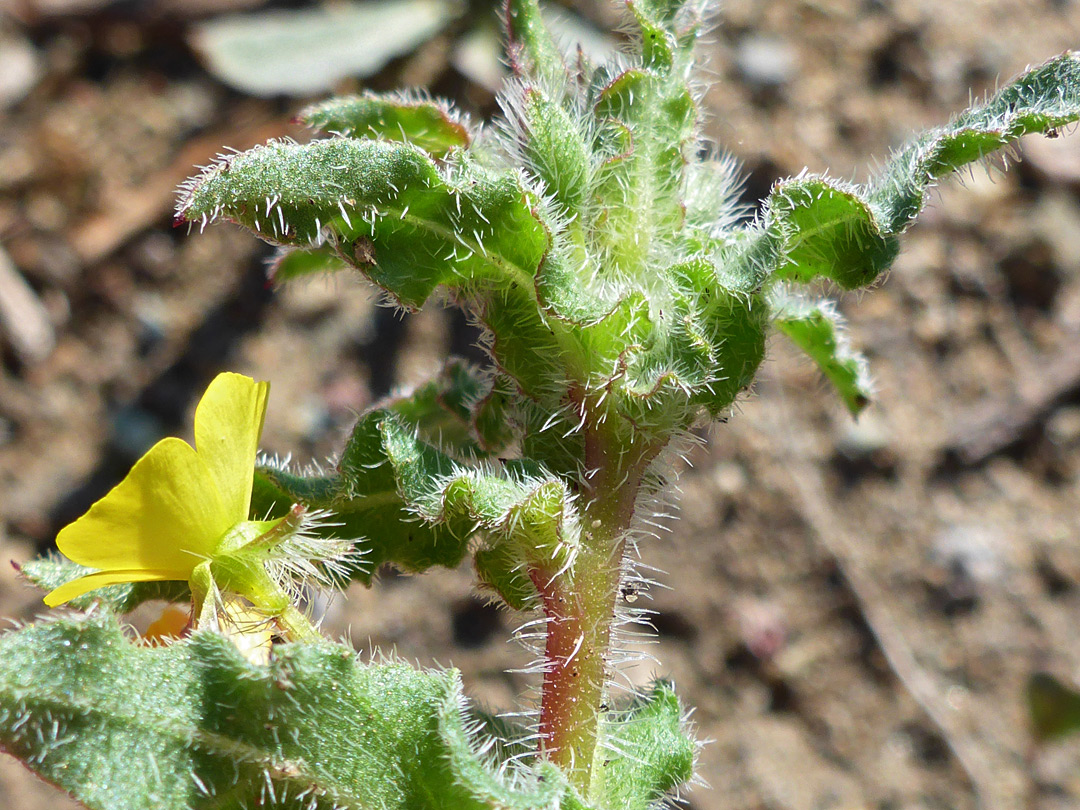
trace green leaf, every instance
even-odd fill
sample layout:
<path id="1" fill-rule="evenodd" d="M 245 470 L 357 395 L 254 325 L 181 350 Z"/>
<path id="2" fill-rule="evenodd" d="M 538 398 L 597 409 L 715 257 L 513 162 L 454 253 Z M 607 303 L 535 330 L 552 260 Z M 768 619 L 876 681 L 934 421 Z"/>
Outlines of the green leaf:
<path id="1" fill-rule="evenodd" d="M 934 180 L 979 159 L 1027 134 L 1050 132 L 1080 119 L 1080 52 L 1069 51 L 1027 71 L 993 95 L 985 103 L 973 107 L 955 118 L 950 124 L 926 133 L 896 153 L 880 176 L 870 184 L 869 196 L 883 229 L 893 233 L 900 232 L 912 222 L 923 206 L 926 190 Z"/>
<path id="2" fill-rule="evenodd" d="M 644 67 L 662 70 L 670 70 L 673 65 L 677 47 L 674 32 L 670 27 L 671 16 L 667 13 L 670 9 L 664 8 L 662 4 L 631 0 L 628 5 L 639 30 Z"/>
<path id="3" fill-rule="evenodd" d="M 593 223 L 611 263 L 636 277 L 644 277 L 653 254 L 684 226 L 685 214 L 684 200 L 689 148 L 699 128 L 698 107 L 688 82 L 693 64 L 693 48 L 700 25 L 698 10 L 692 3 L 634 0 L 627 2 L 638 30 L 642 60 L 640 67 L 624 69 L 616 61 L 594 72 L 588 93 L 601 143 L 598 152 L 607 157 L 601 168 L 596 193 L 599 204 Z"/>
<path id="4" fill-rule="evenodd" d="M 826 177 L 807 176 L 777 184 L 770 195 L 766 217 L 784 231 L 785 255 L 775 274 L 776 279 L 809 282 L 820 276 L 831 279 L 844 289 L 854 289 L 869 284 L 885 269 L 891 265 L 899 251 L 899 242 L 896 236 L 881 229 L 861 189 Z"/>
<path id="5" fill-rule="evenodd" d="M 500 453 L 514 441 L 516 431 L 519 426 L 515 422 L 514 412 L 517 398 L 515 394 L 512 381 L 504 375 L 495 375 L 492 380 L 491 389 L 483 399 L 476 404 L 473 419 L 475 430 L 481 445 L 490 454 Z"/>
<path id="6" fill-rule="evenodd" d="M 489 550 L 476 562 L 483 580 L 513 604 L 520 606 L 535 590 L 520 574 L 534 565 L 552 573 L 571 564 L 580 541 L 577 517 L 567 485 L 534 464 L 512 461 L 481 466 L 462 464 L 418 438 L 415 429 L 394 412 L 379 409 L 361 417 L 343 453 L 336 474 L 303 476 L 265 467 L 256 471 L 252 511 L 277 516 L 297 502 L 333 513 L 324 532 L 356 539 L 356 545 L 363 553 L 362 565 L 352 576 L 368 584 L 378 566 L 387 562 L 416 573 L 434 566 L 455 567 L 465 558 L 470 538 L 479 530 L 485 535 L 481 548 Z"/>
<path id="7" fill-rule="evenodd" d="M 379 424 L 384 449 L 398 482 L 399 489 L 410 510 L 432 524 L 464 520 L 471 521 L 474 528 L 485 530 L 488 544 L 507 543 L 512 545 L 522 565 L 539 565 L 552 573 L 569 565 L 577 551 L 579 531 L 571 494 L 564 482 L 546 473 L 536 464 L 509 460 L 497 466 L 471 467 L 460 465 L 417 439 L 414 432 L 395 418 L 385 418 Z M 356 465 L 348 447 L 340 463 L 345 478 L 366 476 L 364 468 Z"/>
<path id="8" fill-rule="evenodd" d="M 119 613 L 130 612 L 144 602 L 154 600 L 177 602 L 191 599 L 187 582 L 154 582 L 121 583 L 100 588 L 72 599 L 67 604 L 76 609 L 87 609 L 99 602 Z M 51 553 L 45 556 L 22 564 L 20 574 L 30 583 L 48 592 L 95 570 L 78 564 L 57 553 Z"/>
<path id="9" fill-rule="evenodd" d="M 523 157 L 531 172 L 542 182 L 547 193 L 560 203 L 565 213 L 572 216 L 580 215 L 586 202 L 592 175 L 591 152 L 586 133 L 581 130 L 580 120 L 569 113 L 536 88 L 525 88 L 520 104 L 525 142 L 522 147 Z"/>
<path id="10" fill-rule="evenodd" d="M 421 572 L 435 566 L 455 568 L 464 560 L 473 524 L 464 518 L 456 518 L 436 524 L 423 521 L 408 505 L 399 489 L 398 477 L 386 450 L 380 425 L 386 414 L 378 412 L 361 419 L 353 433 L 343 459 L 348 469 L 346 473 L 300 475 L 265 467 L 256 470 L 251 508 L 256 514 L 284 515 L 294 502 L 332 512 L 332 524 L 320 529 L 320 533 L 356 539 L 356 545 L 363 555 L 361 562 L 351 573 L 353 578 L 370 585 L 380 566 L 388 562 L 407 572 Z"/>
<path id="11" fill-rule="evenodd" d="M 186 185 L 178 211 L 183 220 L 204 222 L 223 217 L 242 224 L 273 243 L 310 247 L 329 241 L 342 259 L 356 267 L 405 306 L 417 309 L 440 284 L 452 288 L 520 285 L 531 290 L 533 277 L 551 242 L 516 171 L 493 175 L 470 164 L 450 172 L 441 171 L 424 151 L 407 144 L 337 138 L 305 144 L 273 142 L 244 153 L 228 156 Z"/>
<path id="12" fill-rule="evenodd" d="M 852 350 L 843 332 L 843 320 L 831 301 L 810 302 L 796 297 L 774 294 L 770 299 L 774 325 L 813 360 L 838 393 L 851 413 L 857 416 L 870 402 L 872 391 L 865 358 Z"/>
<path id="13" fill-rule="evenodd" d="M 536 289 L 517 287 L 493 292 L 479 307 L 479 317 L 491 332 L 491 353 L 500 371 L 512 378 L 517 389 L 527 396 L 550 407 L 557 407 L 566 391 L 567 379 L 579 373 L 582 356 L 574 338 L 565 334 L 571 330 L 539 309 Z"/>
<path id="14" fill-rule="evenodd" d="M 452 110 L 447 102 L 401 94 L 381 95 L 369 92 L 361 95 L 337 97 L 307 108 L 298 115 L 298 119 L 308 126 L 324 132 L 359 138 L 371 138 L 410 143 L 426 151 L 434 157 L 443 157 L 454 148 L 467 148 L 473 139 L 467 122 Z"/>
<path id="15" fill-rule="evenodd" d="M 605 262 L 635 278 L 646 279 L 648 263 L 654 252 L 682 228 L 685 218 L 683 199 L 687 160 L 684 151 L 694 136 L 698 123 L 698 108 L 684 79 L 652 70 L 632 67 L 612 75 L 608 69 L 597 70 L 593 83 L 593 115 L 600 142 L 596 151 L 605 159 L 599 167 L 594 192 L 598 202 L 591 222 Z"/>
<path id="16" fill-rule="evenodd" d="M 558 87 L 565 83 L 568 77 L 566 65 L 561 50 L 555 42 L 541 14 L 537 0 L 507 0 L 505 23 L 508 38 L 507 53 L 512 68 L 517 75 L 534 76 L 550 82 Z"/>
<path id="17" fill-rule="evenodd" d="M 279 248 L 268 264 L 268 275 L 271 282 L 277 284 L 319 274 L 340 272 L 348 267 L 328 245 L 314 250 L 304 250 L 286 247 Z"/>
<path id="18" fill-rule="evenodd" d="M 193 47 L 204 56 L 210 71 L 227 84 L 246 93 L 261 96 L 285 95 L 304 96 L 327 91 L 343 78 L 372 76 L 393 58 L 406 54 L 438 32 L 459 12 L 455 4 L 441 0 L 382 0 L 378 2 L 344 2 L 311 9 L 266 11 L 253 14 L 219 16 L 196 27 L 192 35 Z"/>
<path id="19" fill-rule="evenodd" d="M 692 778 L 698 744 L 690 733 L 683 709 L 671 684 L 661 681 L 654 684 L 649 695 L 639 697 L 620 719 L 606 727 L 606 760 L 599 770 L 603 774 L 601 807 L 624 810 L 645 810 L 657 807 L 664 796 Z"/>
<path id="20" fill-rule="evenodd" d="M 268 666 L 249 663 L 228 640 L 206 631 L 164 648 L 146 648 L 126 640 L 113 616 L 101 612 L 88 617 L 67 617 L 12 632 L 0 638 L 0 745 L 43 777 L 66 790 L 92 810 L 197 810 L 227 807 L 255 807 L 303 810 L 460 808 L 474 810 L 555 808 L 573 797 L 556 768 L 512 763 L 497 773 L 468 736 L 457 672 L 421 672 L 401 664 L 361 665 L 350 649 L 334 643 L 277 645 Z"/>
<path id="21" fill-rule="evenodd" d="M 489 454 L 478 438 L 473 425 L 474 411 L 493 389 L 491 375 L 463 360 L 451 358 L 435 377 L 407 394 L 392 399 L 383 406 L 416 427 L 422 439 L 460 460 L 468 460 Z"/>
<path id="22" fill-rule="evenodd" d="M 694 421 L 701 410 L 713 416 L 725 410 L 752 379 L 763 358 L 768 313 L 753 274 L 722 273 L 707 260 L 700 258 L 670 266 L 662 275 L 667 284 L 666 297 L 655 296 L 650 306 L 644 298 L 653 326 L 637 348 L 625 352 L 619 386 L 625 391 L 624 410 L 635 425 L 662 433 Z M 632 320 L 640 321 L 645 318 L 644 311 Z"/>
<path id="23" fill-rule="evenodd" d="M 537 307 L 536 276 L 539 268 L 559 261 L 550 251 L 552 238 L 540 215 L 542 207 L 517 170 L 493 174 L 468 159 L 441 167 L 427 154 L 411 144 L 339 138 L 302 145 L 276 142 L 225 158 L 185 186 L 178 216 L 204 224 L 221 216 L 246 226 L 270 242 L 330 252 L 357 269 L 408 309 L 418 309 L 440 285 L 454 292 L 457 301 L 491 328 L 494 359 L 527 396 L 557 401 L 565 391 L 567 347 Z"/>
<path id="24" fill-rule="evenodd" d="M 1069 735 L 1080 729 L 1080 692 L 1066 685 L 1050 674 L 1040 672 L 1034 674 L 1029 678 L 1027 686 L 1027 697 L 1028 709 L 1035 737 L 1040 741 L 1048 741 Z"/>
<path id="25" fill-rule="evenodd" d="M 538 604 L 538 590 L 528 575 L 522 560 L 513 547 L 508 544 L 496 544 L 478 548 L 474 556 L 474 565 L 481 589 L 495 594 L 512 609 L 522 611 L 535 609 Z"/>
<path id="26" fill-rule="evenodd" d="M 807 282 L 822 277 L 830 279 L 846 290 L 862 287 L 872 283 L 894 261 L 899 249 L 898 235 L 911 224 L 923 207 L 928 188 L 937 179 L 1010 143 L 1028 133 L 1047 132 L 1080 119 L 1080 54 L 1068 52 L 1020 76 L 985 102 L 956 117 L 949 125 L 928 132 L 895 154 L 881 175 L 865 186 L 848 184 L 825 177 L 809 175 L 781 182 L 772 190 L 763 220 L 752 227 L 756 239 L 778 242 L 783 248 L 774 278 Z"/>

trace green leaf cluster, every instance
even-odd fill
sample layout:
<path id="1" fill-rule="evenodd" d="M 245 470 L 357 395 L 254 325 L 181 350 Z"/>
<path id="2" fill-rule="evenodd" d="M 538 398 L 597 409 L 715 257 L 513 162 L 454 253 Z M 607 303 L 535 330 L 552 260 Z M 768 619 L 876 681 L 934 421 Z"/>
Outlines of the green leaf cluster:
<path id="1" fill-rule="evenodd" d="M 485 538 L 474 554 L 479 579 L 511 606 L 520 609 L 534 606 L 535 589 L 526 571 L 543 571 L 548 576 L 571 567 L 580 541 L 580 531 L 568 484 L 529 461 L 506 459 L 465 464 L 420 436 L 444 422 L 452 423 L 446 433 L 456 437 L 467 415 L 459 398 L 475 380 L 463 364 L 453 364 L 444 378 L 424 388 L 416 395 L 368 413 L 357 423 L 334 472 L 320 476 L 301 476 L 266 466 L 257 471 L 253 496 L 253 511 L 283 516 L 297 502 L 334 513 L 335 522 L 324 530 L 356 538 L 364 559 L 354 576 L 368 583 L 380 564 L 391 563 L 401 570 L 419 572 L 435 565 L 454 567 L 463 560 L 474 532 L 481 531 Z M 472 448 L 467 440 L 457 447 Z"/>
<path id="2" fill-rule="evenodd" d="M 609 752 L 611 770 L 625 772 L 599 804 L 585 804 L 554 767 L 536 758 L 499 759 L 512 749 L 496 747 L 486 754 L 482 721 L 466 712 L 457 671 L 423 672 L 398 662 L 360 663 L 350 649 L 334 643 L 278 645 L 268 665 L 251 664 L 227 638 L 206 631 L 165 648 L 142 647 L 125 636 L 112 613 L 100 609 L 95 615 L 44 622 L 0 637 L 0 745 L 93 810 L 120 810 L 266 807 L 301 810 L 404 809 L 545 810 L 549 808 L 647 808 L 675 782 L 688 778 L 696 745 L 686 735 L 682 708 L 664 683 L 607 722 L 619 747 Z"/>
<path id="3" fill-rule="evenodd" d="M 1080 59 L 1070 52 L 1033 69 L 982 103 L 898 151 L 879 175 L 863 186 L 810 174 L 777 183 L 757 220 L 739 220 L 738 181 L 729 161 L 701 154 L 702 115 L 692 81 L 703 10 L 694 3 L 629 2 L 639 58 L 593 66 L 582 54 L 566 55 L 548 32 L 534 0 L 510 0 L 506 14 L 511 62 L 518 76 L 501 98 L 505 115 L 484 138 L 445 103 L 419 97 L 372 94 L 331 100 L 303 112 L 301 120 L 333 136 L 303 144 L 276 142 L 224 159 L 188 184 L 178 210 L 187 221 L 230 219 L 291 250 L 312 250 L 359 270 L 405 308 L 418 308 L 440 288 L 484 324 L 511 421 L 527 427 L 557 421 L 561 433 L 605 421 L 623 444 L 641 435 L 659 445 L 704 417 L 720 415 L 749 384 L 763 356 L 765 334 L 773 321 L 817 362 L 854 413 L 866 404 L 864 371 L 851 383 L 850 353 L 837 357 L 836 318 L 829 329 L 792 327 L 772 288 L 825 280 L 847 290 L 871 285 L 898 255 L 900 234 L 916 217 L 932 182 L 1027 133 L 1052 130 L 1077 119 Z M 567 456 L 580 451 L 555 444 L 552 456 L 535 458 L 565 476 Z"/>
<path id="4" fill-rule="evenodd" d="M 887 271 L 934 181 L 1028 133 L 1049 132 L 1080 118 L 1080 55 L 1069 52 L 1031 70 L 949 123 L 897 151 L 879 175 L 863 185 L 807 173 L 775 184 L 757 217 L 743 217 L 737 168 L 704 145 L 696 49 L 708 8 L 696 0 L 628 0 L 634 54 L 599 64 L 556 43 L 533 0 L 507 0 L 505 19 L 513 78 L 500 98 L 503 116 L 482 131 L 446 103 L 419 95 L 369 93 L 323 102 L 299 116 L 319 134 L 308 143 L 277 141 L 222 158 L 183 187 L 177 216 L 200 226 L 225 218 L 281 248 L 271 272 L 281 282 L 328 270 L 359 272 L 402 308 L 415 311 L 434 298 L 461 307 L 484 328 L 490 369 L 452 361 L 429 383 L 380 404 L 360 418 L 333 470 L 261 468 L 255 474 L 252 516 L 285 515 L 296 502 L 333 517 L 310 530 L 355 538 L 361 558 L 347 574 L 367 583 L 384 563 L 412 573 L 473 559 L 481 585 L 513 609 L 544 607 L 555 629 L 580 628 L 572 654 L 543 664 L 574 739 L 555 754 L 581 751 L 583 761 L 558 764 L 521 737 L 497 740 L 484 755 L 479 728 L 525 733 L 465 711 L 455 673 L 424 673 L 395 663 L 360 665 L 348 649 L 329 643 L 275 646 L 268 666 L 248 663 L 226 638 L 205 631 L 164 649 L 142 648 L 125 638 L 108 606 L 123 612 L 148 598 L 183 598 L 183 592 L 136 584 L 112 587 L 87 617 L 46 621 L 0 637 L 0 745 L 93 808 L 596 808 L 655 808 L 692 777 L 695 746 L 671 687 L 661 684 L 626 708 L 609 712 L 605 680 L 618 588 L 642 504 L 664 482 L 656 460 L 686 430 L 724 413 L 752 382 L 773 325 L 813 360 L 855 414 L 871 397 L 865 360 L 849 346 L 832 303 L 805 297 L 801 287 L 865 288 Z M 86 571 L 49 558 L 27 566 L 26 577 L 47 589 Z M 1032 697 L 1037 720 L 1053 705 L 1042 690 Z M 566 684 L 582 671 L 580 694 Z"/>

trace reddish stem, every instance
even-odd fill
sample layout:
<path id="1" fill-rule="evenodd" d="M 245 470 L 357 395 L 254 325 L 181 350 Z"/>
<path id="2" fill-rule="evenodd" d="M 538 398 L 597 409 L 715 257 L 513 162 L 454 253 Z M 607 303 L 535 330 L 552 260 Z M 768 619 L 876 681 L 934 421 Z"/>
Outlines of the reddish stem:
<path id="1" fill-rule="evenodd" d="M 582 542 L 571 570 L 555 574 L 539 565 L 528 570 L 548 621 L 545 651 L 545 664 L 539 732 L 545 755 L 568 772 L 572 782 L 586 796 L 594 795 L 602 769 L 594 767 L 606 695 L 607 663 L 627 535 L 644 472 L 659 448 L 618 448 L 624 452 L 611 452 L 604 436 L 590 431 L 586 435 L 586 465 L 596 473 L 582 484 Z"/>

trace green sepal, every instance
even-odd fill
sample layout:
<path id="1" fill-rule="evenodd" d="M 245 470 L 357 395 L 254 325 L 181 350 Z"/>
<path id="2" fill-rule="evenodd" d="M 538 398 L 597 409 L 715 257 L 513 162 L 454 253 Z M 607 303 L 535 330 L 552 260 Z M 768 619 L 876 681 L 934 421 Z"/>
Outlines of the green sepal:
<path id="1" fill-rule="evenodd" d="M 702 5 L 700 2 L 688 2 L 688 0 L 634 0 L 634 4 L 637 8 L 637 12 L 646 15 L 657 24 L 667 29 L 673 30 L 677 18 L 681 12 L 687 11 L 697 13 Z"/>
<path id="2" fill-rule="evenodd" d="M 698 745 L 692 734 L 686 716 L 672 685 L 664 680 L 654 683 L 649 694 L 637 697 L 631 706 L 616 721 L 606 724 L 603 735 L 607 738 L 605 760 L 598 769 L 602 776 L 600 807 L 624 810 L 645 810 L 658 807 L 665 796 L 692 779 Z"/>
<path id="3" fill-rule="evenodd" d="M 329 241 L 341 259 L 357 268 L 404 306 L 418 309 L 440 284 L 455 290 L 501 288 L 517 284 L 531 288 L 534 274 L 550 245 L 550 237 L 516 171 L 492 174 L 469 162 L 442 170 L 425 151 L 408 144 L 340 138 L 302 144 L 275 142 L 226 157 L 187 184 L 177 213 L 183 220 L 204 222 L 223 217 L 247 227 L 271 243 L 316 248 Z"/>
<path id="4" fill-rule="evenodd" d="M 409 511 L 396 491 L 395 481 L 385 482 L 386 488 L 380 492 L 374 485 L 367 495 L 349 498 L 338 475 L 307 477 L 271 468 L 258 468 L 255 473 L 252 497 L 253 508 L 275 517 L 285 514 L 294 502 L 330 512 L 333 525 L 315 529 L 317 535 L 352 538 L 360 556 L 359 565 L 351 567 L 348 573 L 354 580 L 370 585 L 377 576 L 379 567 L 387 563 L 408 573 L 419 573 L 434 567 L 455 568 L 460 565 L 467 551 L 466 537 L 444 526 L 426 525 Z"/>
<path id="5" fill-rule="evenodd" d="M 869 404 L 873 393 L 866 360 L 861 354 L 852 350 L 843 330 L 843 320 L 832 301 L 811 302 L 797 297 L 775 294 L 770 297 L 774 325 L 811 358 L 835 389 L 850 412 L 856 416 Z"/>
<path id="6" fill-rule="evenodd" d="M 75 609 L 86 610 L 96 603 L 102 603 L 118 613 L 130 612 L 144 602 L 154 600 L 173 602 L 185 602 L 191 600 L 187 582 L 157 581 L 151 582 L 121 583 L 100 588 L 73 598 L 67 604 Z M 57 553 L 50 553 L 42 557 L 26 562 L 19 567 L 20 575 L 33 585 L 48 591 L 93 572 L 95 570 L 78 564 Z"/>
<path id="7" fill-rule="evenodd" d="M 363 665 L 348 647 L 327 642 L 275 646 L 268 666 L 249 663 L 225 637 L 205 631 L 164 648 L 147 648 L 127 640 L 113 615 L 101 610 L 90 616 L 65 617 L 12 632 L 0 638 L 0 746 L 92 810 L 206 810 L 223 807 L 262 807 L 277 810 L 322 810 L 375 807 L 420 810 L 452 807 L 467 810 L 553 810 L 573 795 L 557 768 L 510 763 L 503 772 L 479 753 L 467 729 L 459 676 L 455 671 L 423 672 L 402 664 Z"/>
<path id="8" fill-rule="evenodd" d="M 371 138 L 411 143 L 439 159 L 454 149 L 468 147 L 473 139 L 467 121 L 453 111 L 448 102 L 421 97 L 394 94 L 384 95 L 367 92 L 359 95 L 336 97 L 307 108 L 298 115 L 298 120 L 319 131 L 356 138 Z"/>

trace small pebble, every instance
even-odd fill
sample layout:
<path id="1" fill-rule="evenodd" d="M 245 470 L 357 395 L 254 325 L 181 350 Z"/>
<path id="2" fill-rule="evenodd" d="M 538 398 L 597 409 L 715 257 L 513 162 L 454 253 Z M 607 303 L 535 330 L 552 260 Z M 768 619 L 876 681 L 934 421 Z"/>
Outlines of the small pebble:
<path id="1" fill-rule="evenodd" d="M 1060 447 L 1066 448 L 1080 445 L 1080 406 L 1067 406 L 1056 409 L 1048 420 L 1046 427 L 1046 433 L 1051 442 Z"/>
<path id="2" fill-rule="evenodd" d="M 734 461 L 722 461 L 716 465 L 712 471 L 711 479 L 716 492 L 724 496 L 732 497 L 737 495 L 746 490 L 748 483 L 748 478 L 746 472 L 740 464 Z"/>
<path id="3" fill-rule="evenodd" d="M 36 293 L 4 251 L 0 247 L 0 341 L 5 342 L 25 365 L 34 365 L 41 362 L 51 354 L 56 344 L 56 335 L 47 311 Z"/>
<path id="4" fill-rule="evenodd" d="M 754 35 L 749 35 L 740 40 L 735 53 L 735 64 L 741 75 L 748 83 L 760 88 L 777 87 L 787 83 L 794 77 L 798 66 L 797 54 L 794 48 L 786 42 L 774 37 Z"/>
<path id="5" fill-rule="evenodd" d="M 974 525 L 960 525 L 949 527 L 937 535 L 932 547 L 931 554 L 933 562 L 946 568 L 958 571 L 978 583 L 991 583 L 1000 580 L 1004 569 L 999 548 L 999 539 L 994 531 L 986 527 Z"/>
<path id="6" fill-rule="evenodd" d="M 1000 582 L 1005 572 L 1000 550 L 1000 539 L 990 528 L 973 525 L 958 525 L 945 528 L 934 540 L 930 552 L 931 570 L 928 577 L 940 602 L 940 607 L 946 615 L 969 612 L 977 608 L 982 594 L 988 587 Z"/>
<path id="7" fill-rule="evenodd" d="M 782 609 L 775 601 L 758 598 L 745 598 L 737 601 L 733 609 L 741 641 L 755 658 L 765 661 L 773 659 L 786 644 L 788 633 L 788 625 Z"/>
<path id="8" fill-rule="evenodd" d="M 5 109 L 13 105 L 25 97 L 37 82 L 41 73 L 40 59 L 32 44 L 24 38 L 11 33 L 0 35 L 0 109 Z"/>

